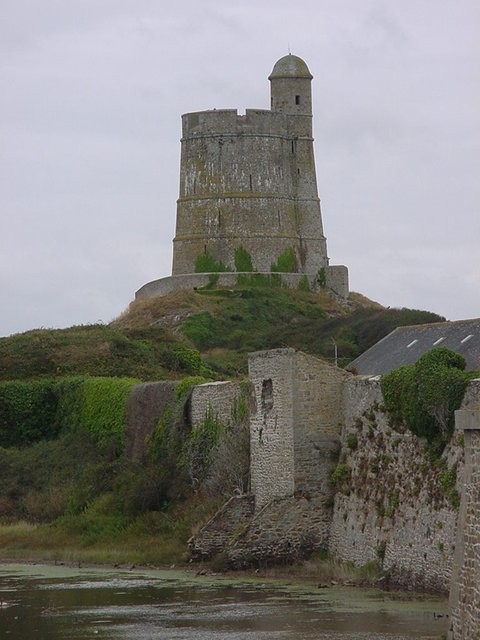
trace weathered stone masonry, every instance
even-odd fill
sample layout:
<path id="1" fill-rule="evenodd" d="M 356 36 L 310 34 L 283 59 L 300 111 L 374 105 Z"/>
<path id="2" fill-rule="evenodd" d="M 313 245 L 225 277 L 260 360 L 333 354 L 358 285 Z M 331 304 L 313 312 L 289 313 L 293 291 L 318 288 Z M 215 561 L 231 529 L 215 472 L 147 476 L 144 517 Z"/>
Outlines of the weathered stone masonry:
<path id="1" fill-rule="evenodd" d="M 396 431 L 390 427 L 384 409 L 379 379 L 355 376 L 345 383 L 343 397 L 345 421 L 342 436 L 342 449 L 340 461 L 348 470 L 348 475 L 337 487 L 329 544 L 330 552 L 338 558 L 360 565 L 373 561 L 381 563 L 393 583 L 404 588 L 433 591 L 448 592 L 452 566 L 457 522 L 457 510 L 449 501 L 447 493 L 441 489 L 441 473 L 456 468 L 458 489 L 461 485 L 463 462 L 463 447 L 456 433 L 443 454 L 444 465 L 437 467 L 428 459 L 425 443 L 408 430 Z"/>
<path id="2" fill-rule="evenodd" d="M 371 561 L 380 561 L 393 582 L 403 587 L 447 592 L 451 581 L 451 640 L 477 640 L 480 627 L 480 423 L 480 379 L 469 382 L 452 440 L 443 454 L 443 464 L 434 466 L 426 456 L 425 444 L 408 431 L 393 431 L 383 408 L 379 379 L 352 375 L 290 348 L 250 354 L 251 464 L 252 495 L 233 497 L 192 541 L 190 551 L 197 560 L 224 552 L 232 566 L 258 566 L 266 562 L 295 561 L 316 548 L 328 548 L 335 557 L 361 565 Z M 166 408 L 176 402 L 176 382 L 144 383 L 134 388 L 127 406 L 127 454 L 136 460 L 143 454 L 150 435 Z M 202 423 L 209 411 L 227 424 L 242 392 L 239 382 L 220 382 L 196 386 L 190 395 L 187 418 L 193 427 Z M 442 473 L 456 470 L 456 487 L 462 496 L 460 514 L 442 487 Z M 349 469 L 334 491 L 329 478 L 338 461 Z"/>
<path id="3" fill-rule="evenodd" d="M 464 450 L 462 432 L 457 429 L 443 456 L 442 465 L 433 465 L 428 458 L 424 442 L 408 431 L 394 431 L 388 424 L 378 378 L 354 376 L 289 348 L 251 354 L 249 364 L 250 381 L 253 392 L 251 419 L 251 478 L 254 501 L 249 497 L 235 499 L 194 540 L 196 557 L 209 557 L 208 548 L 225 552 L 233 566 L 243 566 L 299 559 L 314 548 L 328 548 L 337 558 L 360 565 L 371 561 L 380 562 L 393 583 L 404 588 L 448 592 L 454 561 L 458 511 L 447 490 L 442 489 L 442 474 L 456 472 L 456 489 L 462 491 Z M 462 408 L 467 409 L 480 403 L 480 380 L 469 382 Z M 332 510 L 333 492 L 329 477 L 338 462 L 348 468 L 347 477 L 337 485 Z M 226 517 L 233 527 L 222 543 L 218 531 L 227 531 Z M 479 512 L 474 535 L 480 540 L 480 516 Z M 471 439 L 466 433 L 465 445 L 468 456 Z"/>
<path id="4" fill-rule="evenodd" d="M 457 544 L 450 594 L 450 604 L 451 608 L 450 621 L 449 640 L 477 640 L 480 636 L 480 408 L 456 411 L 456 427 L 463 430 L 465 439 L 465 466 L 462 499 L 456 540 Z"/>
<path id="5" fill-rule="evenodd" d="M 249 354 L 249 375 L 255 396 L 254 408 L 251 413 L 251 473 L 252 491 L 256 498 L 256 508 L 260 509 L 272 499 L 302 494 L 330 494 L 328 478 L 335 457 L 331 454 L 338 449 L 343 415 L 338 399 L 344 380 L 351 375 L 342 370 L 332 367 L 309 355 L 287 348 Z"/>
<path id="6" fill-rule="evenodd" d="M 312 131 L 311 73 L 303 60 L 289 53 L 276 63 L 269 78 L 271 85 L 271 109 L 247 109 L 244 116 L 232 109 L 213 110 L 188 113 L 182 116 L 180 182 L 173 256 L 172 276 L 148 283 L 136 292 L 136 297 L 159 296 L 173 290 L 202 286 L 208 283 L 208 275 L 196 273 L 196 259 L 207 254 L 233 272 L 241 271 L 235 263 L 235 251 L 241 247 L 249 253 L 254 271 L 268 274 L 281 255 L 292 250 L 296 261 L 282 278 L 285 286 L 298 286 L 298 279 L 290 276 L 306 276 L 311 286 L 316 286 L 319 270 L 324 269 L 326 286 L 345 299 L 348 295 L 348 270 L 342 265 L 330 267 L 317 188 Z M 219 284 L 229 286 L 236 281 L 236 274 L 222 274 Z"/>
<path id="7" fill-rule="evenodd" d="M 241 498 L 229 502 L 203 529 L 192 541 L 190 549 L 194 558 L 208 557 L 214 548 L 217 552 L 221 546 L 219 532 L 225 532 L 223 550 L 233 566 L 261 565 L 266 562 L 290 562 L 301 558 L 316 548 L 326 549 L 332 517 L 333 491 L 329 478 L 337 460 L 342 420 L 342 408 L 339 402 L 343 382 L 351 376 L 344 370 L 332 367 L 311 356 L 288 348 L 249 354 L 249 375 L 252 392 L 250 420 L 251 430 L 251 481 L 254 503 L 249 503 L 252 509 L 249 517 L 245 517 L 247 506 Z M 237 526 L 242 513 L 245 518 L 242 527 Z M 232 526 L 237 534 L 232 538 Z"/>

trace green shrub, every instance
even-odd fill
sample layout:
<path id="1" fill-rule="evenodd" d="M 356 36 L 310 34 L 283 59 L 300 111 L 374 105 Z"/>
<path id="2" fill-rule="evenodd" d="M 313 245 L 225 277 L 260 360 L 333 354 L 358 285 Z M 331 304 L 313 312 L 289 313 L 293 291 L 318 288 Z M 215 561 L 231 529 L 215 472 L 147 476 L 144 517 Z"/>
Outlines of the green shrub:
<path id="1" fill-rule="evenodd" d="M 296 273 L 298 269 L 298 265 L 296 256 L 295 251 L 292 247 L 289 247 L 278 257 L 276 262 L 271 265 L 271 272 L 288 273 Z"/>
<path id="2" fill-rule="evenodd" d="M 242 246 L 241 246 L 237 248 L 236 247 L 234 256 L 235 270 L 238 272 L 253 272 L 254 270 L 252 261 L 251 256 L 247 250 Z"/>
<path id="3" fill-rule="evenodd" d="M 459 408 L 463 398 L 467 382 L 471 374 L 464 372 L 465 364 L 463 357 L 446 348 L 435 348 L 425 353 L 414 365 L 406 365 L 382 376 L 381 386 L 386 408 L 390 418 L 394 424 L 405 423 L 413 433 L 426 439 L 438 451 L 442 450 L 453 431 L 455 410 Z"/>
<path id="4" fill-rule="evenodd" d="M 357 449 L 358 445 L 358 437 L 356 433 L 350 432 L 347 436 L 346 441 L 347 447 L 353 451 Z"/>
<path id="5" fill-rule="evenodd" d="M 446 469 L 440 474 L 439 481 L 440 487 L 443 493 L 447 499 L 451 506 L 458 510 L 460 503 L 460 496 L 456 488 L 456 483 L 457 477 L 456 468 L 454 467 L 450 469 Z"/>
<path id="6" fill-rule="evenodd" d="M 87 428 L 101 441 L 105 442 L 112 437 L 122 445 L 125 425 L 126 403 L 133 386 L 138 384 L 139 380 L 124 378 L 90 378 L 85 381 L 84 388 L 84 403 L 81 415 L 82 426 Z"/>
<path id="7" fill-rule="evenodd" d="M 318 285 L 323 289 L 326 285 L 326 271 L 325 267 L 321 267 L 318 272 L 317 274 L 316 281 Z"/>
<path id="8" fill-rule="evenodd" d="M 198 255 L 195 261 L 195 273 L 224 272 L 231 271 L 225 264 L 220 261 L 217 261 L 207 250 L 202 254 Z"/>
<path id="9" fill-rule="evenodd" d="M 212 288 L 218 283 L 219 277 L 219 273 L 210 273 L 209 272 L 207 288 Z"/>
<path id="10" fill-rule="evenodd" d="M 59 381 L 56 386 L 58 397 L 58 413 L 55 419 L 55 423 L 59 429 L 78 428 L 87 428 L 101 443 L 114 442 L 116 446 L 122 447 L 125 423 L 126 402 L 134 385 L 138 384 L 139 380 L 128 378 L 112 378 L 81 377 Z"/>
<path id="11" fill-rule="evenodd" d="M 190 339 L 199 349 L 206 349 L 213 345 L 218 337 L 218 321 L 209 311 L 204 311 L 199 313 L 188 316 L 184 321 L 182 326 L 182 330 L 186 337 Z"/>
<path id="12" fill-rule="evenodd" d="M 383 561 L 385 557 L 387 544 L 385 540 L 383 540 L 377 544 L 375 551 L 378 558 L 380 562 L 384 562 Z"/>
<path id="13" fill-rule="evenodd" d="M 345 463 L 339 463 L 332 473 L 330 477 L 330 481 L 332 485 L 337 487 L 346 481 L 350 479 L 351 475 L 351 470 L 349 466 Z"/>
<path id="14" fill-rule="evenodd" d="M 203 361 L 199 351 L 184 344 L 178 342 L 176 343 L 165 343 L 159 350 L 162 359 L 168 368 L 175 371 L 192 375 L 207 375 L 211 373 L 209 369 Z M 206 314 L 202 313 L 187 319 L 187 331 L 184 332 L 200 343 L 204 343 L 206 332 L 203 323 Z M 207 312 L 206 316 L 210 316 Z"/>

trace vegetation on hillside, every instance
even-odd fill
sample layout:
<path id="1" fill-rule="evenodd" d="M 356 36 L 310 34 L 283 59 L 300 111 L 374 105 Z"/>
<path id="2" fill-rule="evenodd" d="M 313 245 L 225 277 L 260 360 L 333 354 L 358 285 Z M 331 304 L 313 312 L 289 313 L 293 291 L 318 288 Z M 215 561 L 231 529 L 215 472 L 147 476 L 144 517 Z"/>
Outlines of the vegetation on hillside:
<path id="1" fill-rule="evenodd" d="M 76 326 L 65 329 L 39 329 L 0 339 L 0 380 L 47 378 L 74 375 L 131 377 L 143 380 L 176 379 L 186 375 L 199 375 L 216 378 L 244 375 L 247 369 L 247 355 L 250 351 L 289 346 L 333 361 L 335 341 L 338 350 L 339 364 L 345 365 L 398 326 L 439 321 L 444 319 L 429 312 L 405 309 L 385 309 L 370 301 L 353 296 L 346 307 L 326 294 L 291 290 L 278 287 L 252 286 L 253 281 L 247 286 L 231 289 L 205 290 L 174 293 L 164 298 L 135 301 L 125 313 L 109 325 Z"/>
<path id="2" fill-rule="evenodd" d="M 194 433 L 185 418 L 190 386 L 197 381 L 245 375 L 249 351 L 289 346 L 332 360 L 336 343 L 340 364 L 347 363 L 397 326 L 444 320 L 424 311 L 385 309 L 355 294 L 346 305 L 322 292 L 291 291 L 246 273 L 243 286 L 232 289 L 209 289 L 171 294 L 163 298 L 133 302 L 129 309 L 110 325 L 77 326 L 66 329 L 39 329 L 0 339 L 0 546 L 4 555 L 34 555 L 36 546 L 41 557 L 80 559 L 93 561 L 172 562 L 180 560 L 193 526 L 209 518 L 227 494 L 244 489 L 248 480 L 248 433 L 245 401 L 239 403 L 227 424 L 220 424 L 210 414 Z M 128 459 L 124 450 L 126 401 L 133 385 L 140 380 L 181 379 L 175 403 L 164 410 L 140 460 Z M 248 266 L 246 256 L 238 254 L 237 258 Z"/>
<path id="3" fill-rule="evenodd" d="M 199 379 L 190 378 L 177 385 L 175 400 L 164 409 L 141 457 L 132 460 L 125 452 L 125 411 L 127 398 L 124 392 L 130 380 L 94 378 L 81 381 L 85 395 L 80 403 L 74 397 L 70 408 L 66 408 L 68 393 L 76 397 L 75 380 L 49 383 L 53 387 L 64 384 L 63 396 L 57 397 L 57 415 L 50 411 L 52 424 L 62 420 L 54 438 L 0 447 L 0 545 L 4 556 L 24 555 L 26 546 L 30 556 L 37 554 L 43 558 L 125 562 L 180 562 L 193 526 L 211 516 L 222 501 L 234 492 L 246 490 L 248 481 L 249 441 L 245 398 L 240 397 L 227 424 L 220 423 L 210 415 L 193 431 L 186 418 L 186 408 L 192 385 Z M 15 406 L 9 413 L 13 421 L 22 419 L 23 405 L 18 402 L 19 415 L 15 416 Z M 88 424 L 93 410 L 99 417 L 93 425 Z M 102 401 L 97 403 L 99 387 L 102 383 Z M 22 382 L 25 389 L 34 384 Z"/>

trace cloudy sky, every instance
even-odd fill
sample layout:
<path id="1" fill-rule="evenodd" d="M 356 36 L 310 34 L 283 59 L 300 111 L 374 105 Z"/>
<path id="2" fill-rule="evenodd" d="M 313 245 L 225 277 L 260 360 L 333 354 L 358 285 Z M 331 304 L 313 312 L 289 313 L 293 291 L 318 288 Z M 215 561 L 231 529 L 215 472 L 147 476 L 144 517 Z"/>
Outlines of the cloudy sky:
<path id="1" fill-rule="evenodd" d="M 386 305 L 429 309 L 452 319 L 480 317 L 480 165 L 480 2 L 474 0 L 180 0 L 4 0 L 0 12 L 0 77 L 3 91 L 0 103 L 0 293 L 1 297 L 0 336 L 33 328 L 109 321 L 125 309 L 140 285 L 170 273 L 178 183 L 181 113 L 212 108 L 269 108 L 269 74 L 275 61 L 290 51 L 305 59 L 314 76 L 314 129 L 318 183 L 331 263 L 349 266 L 351 288 Z"/>

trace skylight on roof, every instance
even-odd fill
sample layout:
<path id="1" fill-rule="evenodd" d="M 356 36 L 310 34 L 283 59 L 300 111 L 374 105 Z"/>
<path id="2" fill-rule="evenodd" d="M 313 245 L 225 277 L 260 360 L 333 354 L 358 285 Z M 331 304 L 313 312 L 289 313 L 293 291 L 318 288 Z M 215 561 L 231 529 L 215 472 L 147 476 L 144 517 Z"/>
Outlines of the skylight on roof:
<path id="1" fill-rule="evenodd" d="M 418 339 L 415 339 L 407 345 L 407 348 L 411 348 L 412 346 L 418 342 Z"/>
<path id="2" fill-rule="evenodd" d="M 438 339 L 434 342 L 433 341 L 433 346 L 436 346 L 446 339 L 445 337 L 441 337 Z"/>
<path id="3" fill-rule="evenodd" d="M 470 340 L 473 336 L 473 334 L 471 334 L 465 337 L 465 338 L 461 340 L 461 344 L 463 344 Z"/>

